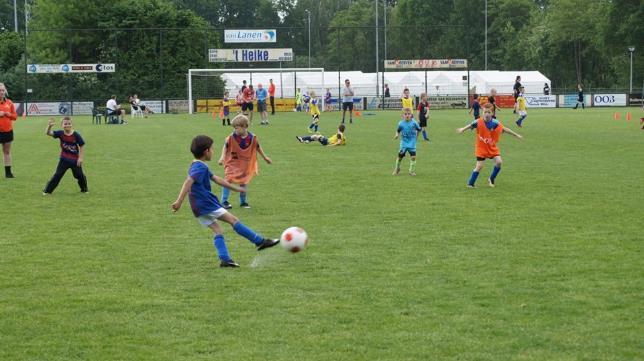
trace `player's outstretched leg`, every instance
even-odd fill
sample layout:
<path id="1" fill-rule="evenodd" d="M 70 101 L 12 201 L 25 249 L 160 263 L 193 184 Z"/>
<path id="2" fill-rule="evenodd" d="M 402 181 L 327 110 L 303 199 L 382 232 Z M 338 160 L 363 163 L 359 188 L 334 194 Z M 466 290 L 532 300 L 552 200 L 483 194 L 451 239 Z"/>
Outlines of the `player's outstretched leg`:
<path id="1" fill-rule="evenodd" d="M 469 180 L 468 179 L 467 187 L 470 188 L 475 188 L 475 184 L 478 177 L 483 166 L 484 158 L 477 158 L 477 162 L 474 170 L 473 170 Z"/>

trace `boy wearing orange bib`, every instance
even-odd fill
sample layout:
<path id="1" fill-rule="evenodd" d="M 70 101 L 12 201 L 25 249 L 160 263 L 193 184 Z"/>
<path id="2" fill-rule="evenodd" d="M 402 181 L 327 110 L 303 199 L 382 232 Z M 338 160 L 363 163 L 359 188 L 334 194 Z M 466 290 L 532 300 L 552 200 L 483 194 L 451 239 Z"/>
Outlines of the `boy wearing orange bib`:
<path id="1" fill-rule="evenodd" d="M 272 164 L 272 160 L 265 154 L 259 143 L 256 135 L 248 132 L 249 120 L 245 115 L 239 113 L 232 121 L 232 125 L 234 129 L 233 133 L 226 138 L 219 161 L 219 165 L 224 165 L 224 177 L 227 182 L 234 184 L 238 184 L 244 191 L 240 193 L 240 207 L 247 208 L 251 208 L 247 202 L 247 186 L 254 176 L 258 174 L 257 154 L 261 155 L 267 164 Z M 232 208 L 228 200 L 231 191 L 223 187 L 222 196 L 222 206 L 226 209 Z"/>
<path id="2" fill-rule="evenodd" d="M 475 188 L 475 183 L 486 159 L 493 159 L 496 164 L 488 181 L 489 187 L 495 187 L 495 180 L 501 169 L 502 161 L 497 144 L 500 139 L 502 133 L 508 133 L 522 140 L 522 136 L 505 127 L 493 117 L 493 105 L 487 102 L 483 107 L 483 118 L 478 118 L 470 124 L 464 127 L 457 129 L 457 132 L 462 134 L 465 130 L 476 129 L 475 155 L 477 160 L 475 168 L 472 173 L 467 185 L 470 188 Z"/>

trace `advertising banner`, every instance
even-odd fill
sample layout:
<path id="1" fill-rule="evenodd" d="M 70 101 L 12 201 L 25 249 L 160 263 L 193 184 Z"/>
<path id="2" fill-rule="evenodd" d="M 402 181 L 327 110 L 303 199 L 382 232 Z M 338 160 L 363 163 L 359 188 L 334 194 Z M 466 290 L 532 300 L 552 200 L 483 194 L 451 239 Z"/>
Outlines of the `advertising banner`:
<path id="1" fill-rule="evenodd" d="M 626 106 L 626 94 L 593 94 L 592 96 L 593 102 L 593 106 Z"/>
<path id="2" fill-rule="evenodd" d="M 556 108 L 556 95 L 524 95 L 527 104 L 527 108 Z"/>
<path id="3" fill-rule="evenodd" d="M 467 96 L 463 95 L 464 96 L 429 96 L 428 99 L 430 105 L 430 109 L 467 109 Z"/>
<path id="4" fill-rule="evenodd" d="M 559 95 L 559 107 L 574 107 L 577 103 L 578 95 L 576 94 L 566 94 L 564 95 Z M 584 102 L 585 106 L 589 106 L 591 105 L 590 101 L 592 96 L 588 95 L 584 95 Z"/>
<path id="5" fill-rule="evenodd" d="M 71 103 L 67 102 L 46 102 L 41 103 L 28 103 L 27 108 L 27 115 L 71 115 Z"/>
<path id="6" fill-rule="evenodd" d="M 279 48 L 277 49 L 209 49 L 209 62 L 258 62 L 281 61 L 293 61 L 293 52 L 292 48 Z"/>
<path id="7" fill-rule="evenodd" d="M 224 30 L 224 39 L 225 43 L 276 43 L 276 33 L 277 33 L 275 29 L 256 30 L 249 30 L 234 29 L 230 30 Z"/>
<path id="8" fill-rule="evenodd" d="M 495 98 L 495 103 L 498 108 L 514 108 L 514 96 L 510 95 L 497 95 Z M 488 97 L 486 96 L 479 96 L 479 101 L 481 105 L 488 103 Z"/>
<path id="9" fill-rule="evenodd" d="M 111 72 L 115 72 L 115 64 L 106 64 L 95 63 L 91 64 L 27 64 L 27 73 L 92 73 Z"/>
<path id="10" fill-rule="evenodd" d="M 165 102 L 163 101 L 145 101 L 141 100 L 141 105 L 145 105 L 147 107 L 155 113 L 160 114 L 165 113 Z"/>
<path id="11" fill-rule="evenodd" d="M 168 112 L 176 114 L 177 113 L 187 113 L 189 110 L 189 104 L 188 100 L 168 100 Z"/>
<path id="12" fill-rule="evenodd" d="M 428 59 L 406 60 L 393 59 L 395 60 L 385 60 L 384 65 L 385 69 L 463 69 L 467 68 L 467 59 Z"/>
<path id="13" fill-rule="evenodd" d="M 629 94 L 629 98 L 628 105 L 633 106 L 644 106 L 644 102 L 643 95 L 642 93 L 635 93 L 633 94 Z"/>
<path id="14" fill-rule="evenodd" d="M 72 114 L 75 115 L 91 115 L 94 107 L 94 103 L 92 102 L 73 102 L 72 105 Z"/>

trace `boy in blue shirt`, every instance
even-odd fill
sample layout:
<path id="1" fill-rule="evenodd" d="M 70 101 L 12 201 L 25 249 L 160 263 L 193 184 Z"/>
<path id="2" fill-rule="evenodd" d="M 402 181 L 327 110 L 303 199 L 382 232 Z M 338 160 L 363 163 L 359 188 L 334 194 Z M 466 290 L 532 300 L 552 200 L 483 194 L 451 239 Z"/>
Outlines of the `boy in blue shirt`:
<path id="1" fill-rule="evenodd" d="M 46 131 L 46 135 L 60 139 L 61 152 L 59 162 L 55 172 L 43 191 L 43 195 L 48 195 L 53 192 L 68 169 L 71 169 L 73 175 L 77 180 L 82 193 L 88 193 L 87 180 L 82 170 L 82 165 L 84 158 L 84 147 L 85 143 L 80 134 L 73 129 L 72 120 L 68 117 L 64 117 L 61 122 L 62 130 L 51 131 L 56 121 L 52 118 L 49 119 Z"/>
<path id="2" fill-rule="evenodd" d="M 213 242 L 220 260 L 220 267 L 239 267 L 239 264 L 232 260 L 229 254 L 224 240 L 222 228 L 216 221 L 219 220 L 230 224 L 236 232 L 256 245 L 258 251 L 272 247 L 279 243 L 279 239 L 265 239 L 243 224 L 240 220 L 223 208 L 218 199 L 212 192 L 210 181 L 237 192 L 243 192 L 242 188 L 228 182 L 212 173 L 205 162 L 211 160 L 214 154 L 212 138 L 205 135 L 199 135 L 192 140 L 191 151 L 195 158 L 190 167 L 188 176 L 184 182 L 177 199 L 171 206 L 174 213 L 179 210 L 186 196 L 189 195 L 189 201 L 194 215 L 202 225 L 211 229 L 215 234 Z"/>
<path id="3" fill-rule="evenodd" d="M 398 175 L 400 172 L 400 164 L 406 153 L 409 153 L 410 157 L 409 175 L 415 176 L 416 154 L 416 146 L 418 134 L 421 130 L 420 126 L 416 121 L 412 119 L 412 112 L 411 108 L 403 108 L 403 115 L 404 119 L 399 122 L 394 139 L 398 139 L 401 134 L 400 146 L 393 175 Z"/>

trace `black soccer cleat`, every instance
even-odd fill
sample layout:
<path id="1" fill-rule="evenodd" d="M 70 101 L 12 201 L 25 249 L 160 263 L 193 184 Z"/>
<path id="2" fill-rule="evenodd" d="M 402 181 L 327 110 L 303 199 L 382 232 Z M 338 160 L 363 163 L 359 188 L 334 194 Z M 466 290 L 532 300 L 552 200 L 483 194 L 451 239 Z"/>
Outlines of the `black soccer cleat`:
<path id="1" fill-rule="evenodd" d="M 265 239 L 267 238 L 263 239 L 262 243 L 257 246 L 257 250 L 260 251 L 264 249 L 272 247 L 278 244 L 281 241 L 278 239 Z"/>
<path id="2" fill-rule="evenodd" d="M 231 209 L 232 207 L 232 205 L 227 201 L 225 201 L 221 204 L 224 209 Z"/>
<path id="3" fill-rule="evenodd" d="M 232 268 L 236 268 L 240 267 L 240 265 L 231 259 L 230 260 L 222 261 L 221 260 L 220 267 L 223 268 L 229 267 Z"/>

